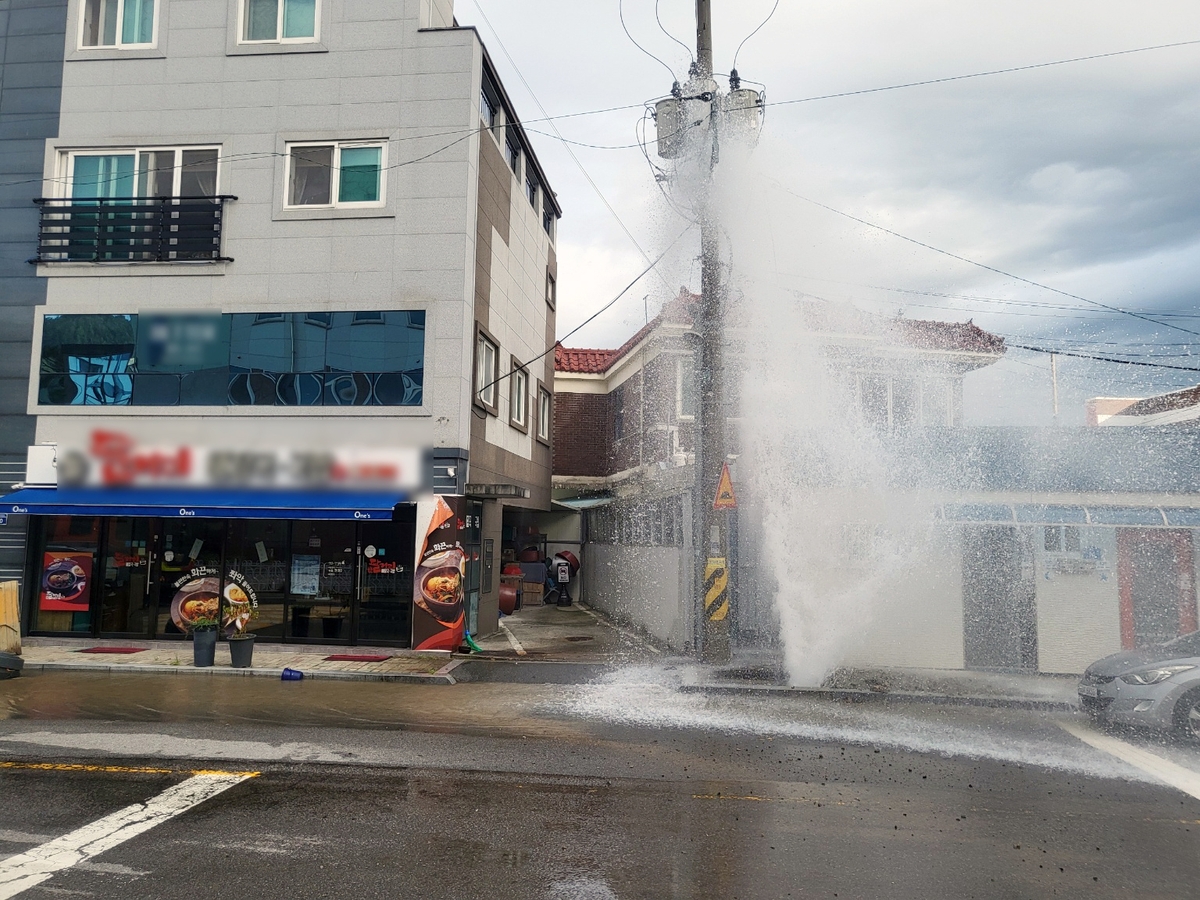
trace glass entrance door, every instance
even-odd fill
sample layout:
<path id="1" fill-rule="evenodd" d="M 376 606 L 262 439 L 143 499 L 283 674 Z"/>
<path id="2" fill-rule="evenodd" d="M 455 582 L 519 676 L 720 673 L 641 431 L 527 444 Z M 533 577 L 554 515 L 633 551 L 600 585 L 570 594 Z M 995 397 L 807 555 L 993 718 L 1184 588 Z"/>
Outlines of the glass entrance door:
<path id="1" fill-rule="evenodd" d="M 124 635 L 146 637 L 152 633 L 154 599 L 151 594 L 150 573 L 150 549 L 153 545 L 152 520 L 144 518 L 108 518 L 105 522 L 99 578 L 99 631 L 102 637 Z"/>
<path id="2" fill-rule="evenodd" d="M 411 642 L 413 590 L 413 563 L 415 551 L 415 505 L 404 521 L 385 523 L 365 523 L 360 526 L 359 599 L 355 642 L 361 644 L 382 643 L 407 646 Z"/>
<path id="3" fill-rule="evenodd" d="M 180 518 L 161 520 L 162 524 L 158 544 L 154 593 L 156 597 L 156 614 L 155 635 L 161 637 L 182 637 L 185 633 L 177 621 L 179 610 L 173 615 L 172 606 L 177 594 L 194 580 L 207 577 L 215 580 L 215 596 L 207 598 L 214 591 L 192 592 L 193 600 L 210 599 L 218 604 L 223 563 L 226 523 L 222 520 Z M 200 610 L 196 604 L 196 614 L 208 611 Z M 214 604 L 213 615 L 218 615 Z"/>

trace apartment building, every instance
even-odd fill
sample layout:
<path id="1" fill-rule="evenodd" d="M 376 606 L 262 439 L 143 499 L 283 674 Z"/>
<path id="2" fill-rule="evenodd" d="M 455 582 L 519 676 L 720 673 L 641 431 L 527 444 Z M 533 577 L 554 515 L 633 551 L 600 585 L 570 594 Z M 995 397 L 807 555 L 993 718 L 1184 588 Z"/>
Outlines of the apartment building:
<path id="1" fill-rule="evenodd" d="M 171 638 L 188 631 L 177 607 L 190 575 L 228 581 L 234 571 L 253 582 L 260 614 L 250 626 L 261 639 L 456 647 L 463 628 L 486 634 L 497 626 L 499 542 L 505 526 L 550 504 L 550 423 L 558 202 L 476 31 L 456 25 L 451 0 L 73 0 L 44 10 L 46 23 L 61 20 L 55 52 L 61 91 L 37 95 L 56 122 L 21 145 L 38 144 L 40 185 L 29 185 L 7 247 L 24 249 L 23 273 L 9 255 L 4 277 L 27 281 L 28 353 L 2 373 L 28 386 L 20 409 L 31 446 L 20 491 L 0 501 L 0 510 L 26 529 L 25 624 L 31 633 Z M 440 606 L 423 593 L 417 548 L 449 543 L 461 561 L 461 597 Z M 48 588 L 48 573 L 66 559 L 86 573 L 67 600 Z M 16 181 L 29 161 L 7 156 L 2 181 Z M 16 70 L 10 52 L 3 69 L 6 86 Z"/>

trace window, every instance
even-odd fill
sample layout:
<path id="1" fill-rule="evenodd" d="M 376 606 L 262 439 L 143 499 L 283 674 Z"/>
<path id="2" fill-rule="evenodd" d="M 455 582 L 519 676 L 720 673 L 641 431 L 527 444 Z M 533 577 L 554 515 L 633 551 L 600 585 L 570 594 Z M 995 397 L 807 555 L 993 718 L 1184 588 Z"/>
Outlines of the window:
<path id="1" fill-rule="evenodd" d="M 155 42 L 155 24 L 156 0 L 84 0 L 79 44 L 81 48 L 116 48 L 153 46 Z"/>
<path id="2" fill-rule="evenodd" d="M 694 363 L 690 357 L 681 359 L 678 362 L 677 403 L 677 417 L 681 419 L 691 419 L 695 417 L 697 396 Z"/>
<path id="3" fill-rule="evenodd" d="M 924 382 L 921 392 L 921 413 L 922 425 L 926 427 L 942 427 L 950 425 L 949 416 L 950 407 L 949 396 L 949 385 L 945 382 L 938 379 Z"/>
<path id="4" fill-rule="evenodd" d="M 623 385 L 613 390 L 610 395 L 610 402 L 613 413 L 612 418 L 612 436 L 615 441 L 620 441 L 624 436 L 625 431 L 624 426 L 625 405 L 624 400 L 625 389 Z"/>
<path id="5" fill-rule="evenodd" d="M 1059 525 L 1044 527 L 1044 548 L 1047 553 L 1081 554 L 1081 538 L 1079 526 Z"/>
<path id="6" fill-rule="evenodd" d="M 72 151 L 67 154 L 67 171 L 70 196 L 77 199 L 104 199 L 186 197 L 216 197 L 219 148 L 175 148 L 133 148 L 101 152 L 89 151 Z"/>
<path id="7" fill-rule="evenodd" d="M 556 308 L 557 292 L 556 279 L 553 274 L 548 271 L 546 277 L 546 302 L 552 310 Z"/>
<path id="8" fill-rule="evenodd" d="M 543 203 L 543 227 L 546 233 L 553 242 L 555 228 L 556 216 L 549 202 Z"/>
<path id="9" fill-rule="evenodd" d="M 499 376 L 499 362 L 498 345 L 483 333 L 479 332 L 477 339 L 475 384 L 477 401 L 494 414 L 497 407 L 497 383 Z"/>
<path id="10" fill-rule="evenodd" d="M 492 129 L 499 124 L 499 112 L 501 108 L 500 94 L 495 82 L 490 73 L 485 69 L 482 76 L 480 101 L 481 117 L 487 128 Z"/>
<path id="11" fill-rule="evenodd" d="M 532 172 L 528 172 L 526 180 L 526 194 L 530 203 L 536 211 L 537 206 L 537 202 L 540 185 L 536 177 Z"/>
<path id="12" fill-rule="evenodd" d="M 522 431 L 528 431 L 529 401 L 529 376 L 526 370 L 520 367 L 520 363 L 514 357 L 511 363 L 510 392 L 510 424 Z"/>
<path id="13" fill-rule="evenodd" d="M 288 207 L 354 207 L 381 206 L 383 202 L 385 144 L 307 144 L 290 146 L 288 154 Z"/>
<path id="14" fill-rule="evenodd" d="M 536 435 L 539 441 L 549 444 L 551 435 L 553 402 L 552 395 L 539 383 L 538 390 L 538 417 Z"/>
<path id="15" fill-rule="evenodd" d="M 519 176 L 520 170 L 521 152 L 519 143 L 511 134 L 506 137 L 506 159 L 510 167 L 514 173 Z"/>
<path id="16" fill-rule="evenodd" d="M 367 329 L 354 313 L 221 313 L 45 316 L 41 351 L 39 404 L 47 405 L 224 406 L 253 405 L 286 406 L 420 406 L 423 402 L 425 314 L 423 310 L 371 312 Z"/>
<path id="17" fill-rule="evenodd" d="M 241 23 L 239 33 L 241 43 L 262 43 L 311 42 L 317 39 L 318 0 L 242 0 L 240 7 Z"/>

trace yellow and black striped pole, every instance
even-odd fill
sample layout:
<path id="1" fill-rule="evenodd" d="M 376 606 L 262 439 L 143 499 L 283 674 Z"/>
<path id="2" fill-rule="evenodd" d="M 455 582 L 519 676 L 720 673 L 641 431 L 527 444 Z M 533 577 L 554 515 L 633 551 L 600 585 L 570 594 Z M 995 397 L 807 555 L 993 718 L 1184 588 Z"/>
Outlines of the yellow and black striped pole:
<path id="1" fill-rule="evenodd" d="M 729 590 L 729 575 L 726 558 L 720 557 L 708 557 L 706 561 L 704 587 L 705 637 L 706 655 L 710 658 L 721 658 L 729 652 L 728 618 L 730 609 Z"/>

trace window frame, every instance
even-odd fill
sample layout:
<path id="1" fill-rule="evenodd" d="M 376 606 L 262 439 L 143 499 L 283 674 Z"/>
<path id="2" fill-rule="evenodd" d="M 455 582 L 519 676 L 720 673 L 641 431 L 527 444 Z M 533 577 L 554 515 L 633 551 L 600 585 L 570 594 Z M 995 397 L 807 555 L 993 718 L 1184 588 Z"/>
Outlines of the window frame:
<path id="1" fill-rule="evenodd" d="M 215 150 L 217 166 L 214 185 L 214 197 L 220 196 L 222 169 L 222 146 L 217 144 L 203 144 L 191 145 L 176 144 L 156 146 L 127 146 L 59 148 L 59 171 L 57 181 L 60 197 L 72 198 L 75 179 L 75 161 L 80 157 L 112 156 L 133 154 L 134 160 L 133 180 L 136 188 L 142 172 L 138 167 L 142 153 L 160 153 L 172 150 L 175 156 L 171 198 L 179 198 L 182 175 L 182 154 L 186 151 Z M 143 196 L 135 192 L 134 198 Z"/>
<path id="2" fill-rule="evenodd" d="M 76 50 L 87 53 L 99 51 L 148 50 L 157 49 L 159 41 L 160 21 L 163 4 L 158 0 L 153 0 L 152 25 L 152 40 L 148 43 L 125 43 L 120 36 L 123 25 L 123 17 L 126 0 L 117 0 L 117 36 L 114 44 L 84 44 L 84 33 L 86 22 L 86 10 L 87 0 L 80 0 L 78 7 L 78 22 Z"/>
<path id="3" fill-rule="evenodd" d="M 695 410 L 698 405 L 698 384 L 695 377 L 695 358 L 691 356 L 682 356 L 677 359 L 676 372 L 676 422 L 694 422 L 696 415 Z M 692 401 L 693 413 L 685 413 L 684 381 L 685 375 L 685 368 L 690 366 L 692 370 L 692 382 L 693 396 Z"/>
<path id="4" fill-rule="evenodd" d="M 557 280 L 553 272 L 547 268 L 546 277 L 546 294 L 545 299 L 547 304 L 551 310 L 556 310 L 557 298 Z"/>
<path id="5" fill-rule="evenodd" d="M 538 210 L 538 199 L 541 192 L 541 185 L 539 180 L 528 167 L 526 167 L 525 188 L 525 195 L 536 213 Z"/>
<path id="6" fill-rule="evenodd" d="M 477 323 L 472 370 L 472 403 L 491 415 L 498 416 L 500 343 L 481 325 Z M 481 345 L 485 342 L 493 349 L 493 359 L 490 374 L 491 402 L 485 399 L 482 393 L 486 385 L 482 380 L 485 376 L 482 371 L 482 362 Z"/>
<path id="7" fill-rule="evenodd" d="M 388 140 L 381 138 L 370 140 L 334 140 L 290 141 L 285 143 L 284 176 L 282 211 L 381 209 L 387 206 L 387 162 Z M 323 204 L 291 204 L 291 182 L 293 167 L 293 149 L 333 147 L 330 192 L 331 203 Z M 380 148 L 379 199 L 375 201 L 344 202 L 340 200 L 341 180 L 341 156 L 343 149 Z"/>
<path id="8" fill-rule="evenodd" d="M 509 417 L 509 425 L 517 430 L 527 434 L 530 426 L 530 372 L 515 356 L 510 356 Z M 518 406 L 521 412 L 521 418 L 517 417 Z M 516 403 L 519 397 L 520 403 Z"/>
<path id="9" fill-rule="evenodd" d="M 535 430 L 535 438 L 544 445 L 550 446 L 553 426 L 553 395 L 541 380 L 538 380 L 536 389 L 537 407 L 537 426 Z M 543 398 L 547 402 L 543 411 Z"/>
<path id="10" fill-rule="evenodd" d="M 237 0 L 237 15 L 235 45 L 253 47 L 280 45 L 311 44 L 320 43 L 323 8 L 323 0 L 314 0 L 314 34 L 310 37 L 288 38 L 282 37 L 285 0 L 279 0 L 277 10 L 276 39 L 252 40 L 244 38 L 248 0 Z"/>
<path id="11" fill-rule="evenodd" d="M 551 205 L 543 199 L 543 208 L 542 213 L 543 225 L 543 229 L 551 243 L 554 243 L 556 236 L 556 231 L 557 217 Z"/>

